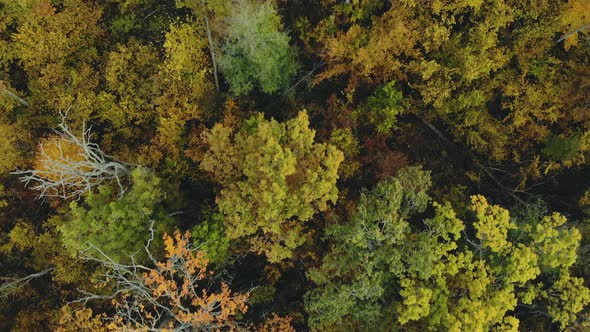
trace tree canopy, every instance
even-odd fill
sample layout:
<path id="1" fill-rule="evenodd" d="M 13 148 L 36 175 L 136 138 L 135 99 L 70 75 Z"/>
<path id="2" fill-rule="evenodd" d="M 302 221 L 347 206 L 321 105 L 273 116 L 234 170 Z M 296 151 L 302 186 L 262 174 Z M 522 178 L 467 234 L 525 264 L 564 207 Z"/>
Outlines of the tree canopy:
<path id="1" fill-rule="evenodd" d="M 223 187 L 216 200 L 220 210 L 225 216 L 227 234 L 229 238 L 238 238 L 247 237 L 254 251 L 265 254 L 270 262 L 276 262 L 292 256 L 292 251 L 303 244 L 306 237 L 303 223 L 309 220 L 318 212 L 327 210 L 329 202 L 336 203 L 338 191 L 336 185 L 338 168 L 343 158 L 343 153 L 330 144 L 314 143 L 315 131 L 309 128 L 309 120 L 306 112 L 300 112 L 297 117 L 282 124 L 274 120 L 265 120 L 261 114 L 248 119 L 232 139 L 232 129 L 218 124 L 203 136 L 209 148 L 201 163 L 201 169 L 211 172 L 213 176 Z"/>
<path id="2" fill-rule="evenodd" d="M 0 331 L 321 331 L 590 331 L 590 0 L 312 0 L 0 0 Z"/>

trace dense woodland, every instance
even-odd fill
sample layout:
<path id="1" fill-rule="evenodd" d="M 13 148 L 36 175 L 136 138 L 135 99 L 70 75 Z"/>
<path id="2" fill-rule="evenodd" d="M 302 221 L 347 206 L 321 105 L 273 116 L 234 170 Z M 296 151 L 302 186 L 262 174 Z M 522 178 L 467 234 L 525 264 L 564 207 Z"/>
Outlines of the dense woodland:
<path id="1" fill-rule="evenodd" d="M 0 331 L 527 331 L 590 331 L 590 0 L 0 0 Z"/>

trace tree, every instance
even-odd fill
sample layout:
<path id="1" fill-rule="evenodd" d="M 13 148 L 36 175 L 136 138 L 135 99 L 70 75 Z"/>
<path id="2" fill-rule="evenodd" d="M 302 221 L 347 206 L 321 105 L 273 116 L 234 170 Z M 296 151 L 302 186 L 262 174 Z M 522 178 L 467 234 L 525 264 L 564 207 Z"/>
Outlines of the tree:
<path id="1" fill-rule="evenodd" d="M 277 262 L 292 256 L 292 251 L 306 241 L 303 223 L 311 219 L 317 211 L 326 211 L 329 202 L 336 202 L 338 192 L 336 185 L 338 167 L 343 159 L 343 154 L 330 144 L 314 143 L 315 131 L 309 128 L 309 120 L 306 112 L 300 112 L 296 118 L 281 124 L 274 120 L 264 120 L 261 114 L 249 119 L 236 134 L 233 129 L 219 124 L 202 135 L 208 148 L 201 163 L 201 168 L 211 173 L 214 179 L 221 184 L 222 188 L 216 199 L 220 212 L 224 214 L 227 235 L 230 239 L 247 238 L 254 251 L 266 255 L 270 262 Z"/>
<path id="2" fill-rule="evenodd" d="M 422 224 L 411 224 L 407 221 L 426 209 L 429 198 L 425 191 L 431 186 L 428 173 L 416 168 L 400 170 L 397 176 L 379 183 L 373 191 L 362 195 L 355 213 L 347 223 L 338 223 L 328 228 L 325 234 L 332 247 L 319 268 L 311 269 L 308 275 L 318 287 L 306 294 L 305 309 L 310 315 L 310 327 L 317 329 L 342 326 L 352 319 L 361 330 L 386 324 L 414 330 L 486 331 L 492 329 L 516 331 L 520 321 L 511 314 L 519 308 L 534 308 L 526 313 L 530 315 L 539 310 L 563 328 L 574 321 L 577 315 L 590 301 L 590 290 L 582 285 L 582 279 L 571 276 L 570 269 L 576 260 L 576 253 L 581 237 L 577 229 L 563 227 L 566 219 L 558 213 L 526 220 L 512 219 L 508 211 L 496 205 L 490 205 L 483 196 L 472 196 L 471 209 L 474 220 L 471 225 L 459 219 L 450 204 L 433 203 L 434 217 L 423 219 Z M 577 296 L 572 296 L 571 289 L 577 289 Z"/>
<path id="3" fill-rule="evenodd" d="M 327 13 L 317 24 L 311 24 L 302 18 L 300 26 L 307 46 L 314 56 L 319 54 L 326 64 L 315 80 L 316 84 L 327 80 L 345 79 L 348 83 L 344 91 L 352 107 L 361 109 L 368 103 L 366 91 L 395 80 L 402 89 L 409 111 L 430 122 L 442 123 L 455 140 L 462 142 L 479 158 L 496 163 L 511 161 L 515 178 L 538 177 L 543 170 L 547 172 L 584 163 L 588 160 L 588 144 L 580 144 L 580 149 L 571 149 L 567 159 L 556 160 L 550 155 L 543 154 L 536 148 L 541 142 L 554 143 L 553 137 L 571 137 L 577 135 L 580 128 L 588 128 L 587 94 L 580 94 L 576 86 L 586 86 L 588 79 L 588 47 L 576 47 L 578 37 L 587 35 L 588 30 L 578 29 L 588 23 L 588 6 L 586 1 L 543 1 L 531 6 L 509 1 L 457 1 L 422 4 L 410 1 L 400 1 L 384 5 L 383 1 L 341 2 L 326 0 L 321 8 Z M 564 35 L 573 32 L 565 41 L 561 52 L 561 40 L 557 44 L 555 35 Z M 385 120 L 382 130 L 389 125 Z"/>
<path id="4" fill-rule="evenodd" d="M 206 119 L 208 114 L 206 106 L 214 95 L 214 87 L 211 81 L 208 57 L 206 52 L 207 42 L 203 32 L 202 21 L 188 21 L 190 22 L 172 24 L 166 35 L 164 46 L 165 59 L 160 66 L 157 74 L 154 79 L 155 87 L 153 102 L 156 112 L 156 119 L 152 120 L 157 122 L 156 133 L 150 143 L 145 145 L 141 158 L 149 165 L 155 165 L 164 160 L 169 164 L 177 163 L 182 151 L 182 140 L 187 122 Z"/>
<path id="5" fill-rule="evenodd" d="M 143 247 L 145 242 L 150 236 L 150 230 L 153 226 L 158 239 L 164 232 L 170 228 L 174 221 L 165 211 L 165 204 L 173 200 L 174 194 L 170 187 L 168 194 L 165 186 L 160 179 L 146 169 L 138 168 L 132 172 L 133 186 L 125 195 L 117 199 L 111 186 L 105 185 L 99 187 L 97 192 L 90 192 L 82 205 L 74 201 L 70 205 L 71 210 L 63 224 L 59 227 L 65 247 L 75 256 L 80 252 L 88 249 L 88 242 L 98 247 L 113 260 L 119 262 L 133 256 L 136 261 L 141 262 L 147 259 Z M 154 241 L 155 248 L 162 244 L 158 241 Z"/>
<path id="6" fill-rule="evenodd" d="M 221 46 L 222 53 L 219 62 L 219 66 L 230 86 L 232 93 L 239 95 L 247 94 L 257 85 L 265 94 L 287 89 L 292 79 L 297 73 L 299 66 L 296 62 L 293 49 L 289 45 L 289 37 L 286 33 L 281 31 L 281 21 L 270 1 L 258 4 L 250 0 L 239 0 L 231 8 L 229 15 L 225 20 L 225 38 Z"/>
<path id="7" fill-rule="evenodd" d="M 165 255 L 163 261 L 157 261 L 153 256 L 149 247 L 155 233 L 151 227 L 151 237 L 143 249 L 149 259 L 147 265 L 141 265 L 132 259 L 130 264 L 119 263 L 98 247 L 91 244 L 90 250 L 95 254 L 82 258 L 97 263 L 105 270 L 102 281 L 111 290 L 106 294 L 83 292 L 84 296 L 73 302 L 85 304 L 90 301 L 103 300 L 111 300 L 113 313 L 92 316 L 92 311 L 85 308 L 75 310 L 71 307 L 64 307 L 60 321 L 61 328 L 57 331 L 77 330 L 89 326 L 107 331 L 137 330 L 148 331 L 169 331 L 234 329 L 240 325 L 234 320 L 236 314 L 246 312 L 248 294 L 233 293 L 225 282 L 221 282 L 216 292 L 212 291 L 208 282 L 211 273 L 208 269 L 208 261 L 204 253 L 190 243 L 190 233 L 181 234 L 178 230 L 171 236 L 164 233 Z"/>
<path id="8" fill-rule="evenodd" d="M 39 191 L 37 198 L 50 197 L 59 197 L 65 199 L 74 198 L 78 199 L 83 195 L 90 192 L 96 187 L 107 181 L 116 181 L 122 194 L 125 190 L 122 181 L 125 176 L 129 174 L 131 165 L 117 161 L 103 152 L 97 144 L 91 142 L 91 127 L 83 129 L 81 139 L 74 135 L 66 123 L 66 117 L 62 114 L 62 120 L 59 126 L 61 132 L 57 132 L 57 135 L 47 138 L 39 144 L 39 150 L 36 157 L 33 169 L 21 171 L 15 171 L 11 173 L 21 175 L 20 180 L 27 185 L 31 182 L 35 183 L 32 189 Z"/>
<path id="9" fill-rule="evenodd" d="M 30 96 L 25 99 L 33 107 L 31 111 L 36 113 L 40 108 L 64 110 L 75 102 L 77 106 L 76 113 L 71 114 L 70 120 L 78 124 L 89 117 L 90 113 L 99 105 L 96 101 L 96 91 L 99 86 L 100 77 L 94 68 L 95 64 L 99 60 L 98 45 L 105 34 L 99 21 L 104 13 L 100 7 L 82 0 L 66 0 L 56 3 L 49 0 L 10 3 L 14 19 L 12 29 L 6 34 L 10 39 L 11 43 L 8 49 L 14 59 L 14 63 L 19 65 L 26 74 L 26 83 Z"/>
<path id="10" fill-rule="evenodd" d="M 401 170 L 397 176 L 380 182 L 371 193 L 363 191 L 356 209 L 356 213 L 352 216 L 349 224 L 335 224 L 326 229 L 326 239 L 330 239 L 331 247 L 328 254 L 324 256 L 321 267 L 309 270 L 309 277 L 318 287 L 306 294 L 305 309 L 310 315 L 309 324 L 312 329 L 319 329 L 341 323 L 346 324 L 346 318 L 375 325 L 382 309 L 379 301 L 385 294 L 384 284 L 390 271 L 381 269 L 380 265 L 385 263 L 389 269 L 401 269 L 402 252 L 390 249 L 403 244 L 410 226 L 405 220 L 411 214 L 423 212 L 429 200 L 426 191 L 430 186 L 430 178 L 429 173 L 418 168 L 406 168 Z"/>
<path id="11" fill-rule="evenodd" d="M 186 7 L 191 9 L 197 17 L 202 17 L 205 22 L 205 26 L 213 70 L 213 74 L 215 82 L 216 92 L 220 91 L 218 76 L 218 72 L 216 56 L 216 47 L 213 38 L 212 25 L 209 18 L 212 13 L 215 16 L 221 18 L 225 16 L 232 4 L 226 1 L 220 0 L 176 0 L 176 6 L 180 8 Z"/>
<path id="12" fill-rule="evenodd" d="M 0 153 L 3 157 L 0 163 L 0 174 L 6 174 L 13 170 L 18 166 L 24 164 L 24 151 L 28 145 L 27 143 L 30 139 L 29 134 L 22 126 L 20 123 L 11 123 L 0 120 L 0 145 Z"/>
<path id="13" fill-rule="evenodd" d="M 26 276 L 18 278 L 12 278 L 4 277 L 0 278 L 4 280 L 0 288 L 0 298 L 3 298 L 11 296 L 18 292 L 20 289 L 30 282 L 35 279 L 43 276 L 47 274 L 53 270 L 53 268 L 49 268 L 42 271 L 30 274 Z"/>
<path id="14" fill-rule="evenodd" d="M 0 163 L 0 174 L 8 173 L 24 163 L 28 148 L 32 145 L 31 136 L 29 132 L 21 119 L 18 119 L 15 115 L 22 106 L 27 107 L 28 103 L 17 95 L 21 93 L 13 93 L 14 89 L 9 86 L 6 82 L 0 80 L 0 108 L 4 110 L 0 117 L 0 145 L 0 153 L 3 157 Z"/>
<path id="15" fill-rule="evenodd" d="M 371 96 L 368 97 L 365 104 L 361 106 L 360 110 L 358 111 L 359 117 L 363 118 L 364 116 L 368 117 L 369 123 L 376 127 L 377 131 L 382 134 L 387 134 L 397 124 L 397 116 L 405 112 L 407 108 L 407 104 L 401 92 L 396 86 L 396 81 L 392 81 L 376 89 Z"/>
<path id="16" fill-rule="evenodd" d="M 104 77 L 106 82 L 105 90 L 102 94 L 105 109 L 99 113 L 99 117 L 109 121 L 111 126 L 119 133 L 126 133 L 136 126 L 142 125 L 153 120 L 155 116 L 153 103 L 154 91 L 157 82 L 156 75 L 160 61 L 157 49 L 147 44 L 143 44 L 132 38 L 125 44 L 119 44 L 106 56 Z"/>
<path id="17" fill-rule="evenodd" d="M 224 217 L 221 213 L 207 209 L 203 209 L 204 217 L 200 223 L 193 227 L 192 232 L 191 230 L 193 241 L 200 244 L 200 249 L 205 252 L 210 262 L 214 264 L 222 264 L 227 262 L 229 258 L 230 241 L 226 234 L 225 226 L 223 222 Z"/>

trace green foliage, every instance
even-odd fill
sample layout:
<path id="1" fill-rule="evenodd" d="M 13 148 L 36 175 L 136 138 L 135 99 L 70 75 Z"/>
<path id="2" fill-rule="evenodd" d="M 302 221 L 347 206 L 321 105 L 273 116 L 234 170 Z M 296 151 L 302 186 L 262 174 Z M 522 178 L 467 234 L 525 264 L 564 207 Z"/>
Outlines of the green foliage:
<path id="1" fill-rule="evenodd" d="M 205 252 L 210 262 L 222 264 L 228 261 L 229 255 L 229 239 L 225 234 L 225 227 L 223 223 L 223 215 L 216 213 L 210 213 L 205 220 L 193 227 L 191 232 L 193 240 L 198 247 Z"/>
<path id="2" fill-rule="evenodd" d="M 130 11 L 138 7 L 146 6 L 151 4 L 155 1 L 153 0 L 109 0 L 106 2 L 117 3 L 120 9 L 123 13 Z"/>
<path id="3" fill-rule="evenodd" d="M 325 211 L 328 207 L 328 202 L 336 202 L 338 190 L 335 185 L 338 178 L 338 168 L 343 159 L 343 154 L 332 145 L 326 144 L 314 143 L 315 131 L 309 128 L 309 120 L 306 112 L 300 112 L 296 118 L 281 124 L 274 120 L 265 120 L 260 114 L 246 122 L 243 129 L 234 134 L 232 129 L 219 124 L 202 136 L 209 147 L 201 163 L 201 168 L 210 173 L 223 186 L 216 199 L 220 212 L 224 213 L 227 234 L 230 239 L 245 237 L 249 239 L 254 251 L 265 254 L 270 262 L 277 262 L 292 256 L 292 251 L 304 243 L 306 239 L 302 223 L 309 220 L 319 211 Z"/>
<path id="4" fill-rule="evenodd" d="M 311 329 L 338 328 L 350 318 L 357 322 L 359 330 L 377 328 L 390 310 L 394 310 L 397 321 L 394 328 L 418 330 L 484 331 L 495 329 L 515 329 L 519 324 L 519 320 L 510 315 L 519 303 L 541 306 L 550 313 L 553 321 L 564 327 L 574 321 L 577 315 L 590 301 L 590 291 L 581 283 L 581 279 L 569 277 L 581 237 L 576 228 L 564 228 L 565 218 L 558 214 L 540 217 L 533 212 L 525 213 L 525 223 L 518 220 L 512 221 L 507 210 L 488 203 L 484 196 L 473 196 L 470 208 L 477 220 L 473 223 L 475 238 L 470 239 L 464 222 L 457 218 L 451 205 L 434 203 L 435 216 L 424 220 L 422 225 L 411 226 L 406 220 L 425 210 L 429 198 L 426 192 L 430 185 L 428 173 L 416 168 L 401 170 L 397 177 L 380 182 L 372 192 L 362 194 L 355 213 L 348 222 L 335 224 L 327 229 L 326 236 L 332 246 L 329 253 L 324 256 L 320 267 L 309 271 L 309 277 L 318 286 L 305 295 L 305 309 L 310 315 L 309 322 Z M 579 296 L 574 298 L 572 289 L 579 289 Z"/>
<path id="5" fill-rule="evenodd" d="M 259 303 L 263 303 L 267 302 L 272 301 L 275 295 L 276 289 L 274 286 L 270 285 L 266 286 L 263 286 L 255 288 L 254 288 L 250 294 L 249 301 L 249 303 L 254 304 Z"/>
<path id="6" fill-rule="evenodd" d="M 398 116 L 406 111 L 407 107 L 407 103 L 404 99 L 402 93 L 398 89 L 396 85 L 396 81 L 392 81 L 374 90 L 372 95 L 368 97 L 365 103 L 364 108 L 361 112 L 367 112 L 368 119 L 371 124 L 375 126 L 378 132 L 384 134 L 388 133 L 396 125 Z"/>
<path id="7" fill-rule="evenodd" d="M 567 137 L 562 137 L 554 136 L 550 138 L 545 142 L 545 146 L 540 150 L 544 155 L 552 160 L 560 161 L 564 161 L 569 160 L 573 158 L 578 154 L 581 140 L 582 136 L 581 134 L 577 134 Z"/>
<path id="8" fill-rule="evenodd" d="M 508 211 L 498 206 L 490 206 L 483 196 L 475 195 L 477 196 L 472 196 L 472 208 L 476 213 L 478 222 L 474 223 L 474 227 L 477 233 L 476 235 L 482 242 L 482 246 L 488 248 L 493 252 L 500 252 L 511 249 L 507 238 L 509 230 L 517 227 L 510 222 L 510 216 Z"/>
<path id="9" fill-rule="evenodd" d="M 559 322 L 562 329 L 566 327 L 571 322 L 575 321 L 577 315 L 590 301 L 590 291 L 585 287 L 583 278 L 570 277 L 569 274 L 562 274 L 560 277 L 548 291 L 542 294 L 549 299 L 550 304 L 548 308 L 548 313 L 553 317 L 554 321 Z"/>
<path id="10" fill-rule="evenodd" d="M 398 176 L 380 182 L 372 192 L 363 192 L 356 210 L 349 223 L 333 225 L 326 230 L 326 237 L 332 241 L 332 248 L 329 254 L 325 256 L 321 268 L 309 271 L 309 277 L 319 287 L 306 295 L 306 311 L 310 314 L 309 323 L 312 329 L 326 327 L 336 324 L 349 314 L 368 326 L 377 326 L 381 308 L 379 300 L 386 293 L 384 287 L 390 274 L 400 273 L 403 252 L 395 247 L 402 244 L 410 229 L 406 219 L 411 212 L 419 213 L 425 209 L 428 198 L 424 192 L 431 186 L 429 173 L 418 168 L 408 168 L 400 171 Z"/>
<path id="11" fill-rule="evenodd" d="M 128 33 L 133 29 L 135 25 L 136 15 L 132 13 L 126 14 L 118 16 L 111 21 L 110 28 L 113 33 L 120 34 L 124 34 Z"/>
<path id="12" fill-rule="evenodd" d="M 174 222 L 164 209 L 164 205 L 168 197 L 164 185 L 160 179 L 145 169 L 138 168 L 132 172 L 133 187 L 123 197 L 117 198 L 112 187 L 107 185 L 100 186 L 98 192 L 89 194 L 84 201 L 84 205 L 74 202 L 70 204 L 71 211 L 67 221 L 59 228 L 66 248 L 74 255 L 79 251 L 88 249 L 90 244 L 100 249 L 110 257 L 119 262 L 128 261 L 130 255 L 136 254 L 135 259 L 140 262 L 146 258 L 144 248 L 151 236 L 150 229 L 153 223 L 154 234 L 153 245 L 158 249 L 161 245 L 162 233 L 170 230 Z M 95 251 L 91 250 L 87 254 L 98 255 Z"/>
<path id="13" fill-rule="evenodd" d="M 247 329 L 272 307 L 288 311 L 286 318 L 272 317 L 260 329 L 288 331 L 291 318 L 305 330 L 352 331 L 446 331 L 589 330 L 590 192 L 570 183 L 584 181 L 590 159 L 590 94 L 590 0 L 485 1 L 273 0 L 0 0 L 0 267 L 0 290 L 7 288 L 5 281 L 40 271 L 50 271 L 0 300 L 0 330 L 37 331 L 57 330 L 58 308 L 80 296 L 76 289 L 109 291 L 94 281 L 104 271 L 75 255 L 91 243 L 120 262 L 127 263 L 129 253 L 148 268 L 153 268 L 141 249 L 150 237 L 149 226 L 154 222 L 153 253 L 162 248 L 162 235 L 174 225 L 175 198 L 187 196 L 201 210 L 193 215 L 179 213 L 178 225 L 192 232 L 192 240 L 228 277 L 238 270 L 233 286 L 243 289 L 257 285 L 249 295 L 255 311 L 235 318 Z M 93 141 L 116 159 L 129 160 L 154 170 L 137 169 L 126 193 L 119 195 L 118 186 L 105 186 L 75 202 L 54 198 L 38 201 L 9 171 L 37 165 L 34 149 L 56 123 L 56 113 L 65 111 L 74 134 L 92 125 Z M 66 314 L 79 321 L 62 329 L 95 329 L 101 318 L 84 309 L 73 308 Z M 284 115 L 305 107 L 311 110 L 281 124 L 254 111 Z M 91 309 L 111 314 L 125 308 L 104 300 Z M 218 69 L 230 93 L 216 93 L 213 57 Z M 547 200 L 511 205 L 531 193 Z M 410 161 L 428 164 L 434 176 L 418 167 L 405 167 Z M 310 71 L 300 78 L 298 58 L 304 59 Z M 500 199 L 510 211 L 472 192 Z M 220 285 L 218 277 L 205 286 L 208 292 Z M 188 295 L 192 291 L 187 283 L 175 289 Z M 427 192 L 434 181 L 439 187 L 431 199 Z M 553 181 L 546 176 L 558 170 L 562 173 Z M 296 276 L 306 268 L 309 280 Z M 294 98 L 273 98 L 284 92 Z M 298 77 L 297 90 L 289 88 Z M 564 215 L 551 211 L 563 207 Z M 215 182 L 213 188 L 198 187 Z"/>
<path id="14" fill-rule="evenodd" d="M 230 86 L 232 93 L 239 95 L 247 94 L 256 86 L 266 93 L 271 93 L 288 88 L 291 81 L 298 72 L 299 66 L 295 59 L 294 51 L 289 45 L 290 38 L 286 33 L 281 31 L 281 21 L 270 0 L 259 4 L 248 0 L 241 0 L 234 4 L 229 15 L 226 19 L 226 32 L 225 39 L 222 45 L 222 55 L 219 61 L 219 66 Z"/>

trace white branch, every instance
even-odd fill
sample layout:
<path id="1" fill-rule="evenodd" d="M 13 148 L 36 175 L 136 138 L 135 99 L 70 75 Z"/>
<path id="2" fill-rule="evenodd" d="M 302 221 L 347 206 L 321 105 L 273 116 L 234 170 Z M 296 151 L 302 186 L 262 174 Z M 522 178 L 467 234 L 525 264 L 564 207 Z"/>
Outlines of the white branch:
<path id="1" fill-rule="evenodd" d="M 41 277 L 50 272 L 55 268 L 52 267 L 45 270 L 35 273 L 29 275 L 21 278 L 2 278 L 8 281 L 6 281 L 0 285 L 0 298 L 7 297 L 15 293 L 25 285 L 34 279 Z"/>

